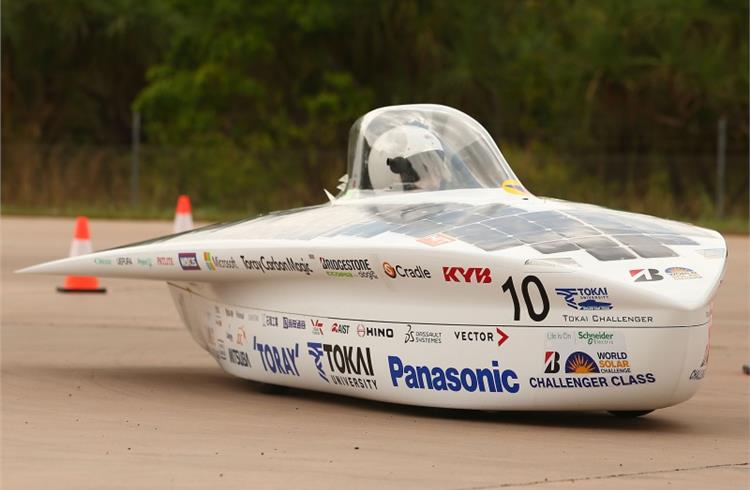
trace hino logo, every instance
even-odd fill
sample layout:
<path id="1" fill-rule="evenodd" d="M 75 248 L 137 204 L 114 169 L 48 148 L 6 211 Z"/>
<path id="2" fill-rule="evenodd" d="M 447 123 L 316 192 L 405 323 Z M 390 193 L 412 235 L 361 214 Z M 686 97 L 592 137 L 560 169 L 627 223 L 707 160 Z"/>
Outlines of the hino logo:
<path id="1" fill-rule="evenodd" d="M 376 327 L 366 327 L 360 323 L 357 327 L 357 333 L 359 337 L 375 337 L 394 338 L 394 332 L 392 328 Z"/>
<path id="2" fill-rule="evenodd" d="M 479 283 L 488 284 L 492 282 L 491 271 L 489 268 L 473 267 L 466 268 L 460 267 L 443 267 L 444 280 L 447 282 L 454 282 Z"/>

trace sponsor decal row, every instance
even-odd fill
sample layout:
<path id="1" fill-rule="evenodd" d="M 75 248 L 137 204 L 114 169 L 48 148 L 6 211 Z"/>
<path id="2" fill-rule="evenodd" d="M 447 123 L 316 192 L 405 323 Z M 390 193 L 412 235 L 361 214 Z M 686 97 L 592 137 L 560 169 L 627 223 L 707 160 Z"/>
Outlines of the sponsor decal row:
<path id="1" fill-rule="evenodd" d="M 253 336 L 251 348 L 259 360 L 258 367 L 269 375 L 287 377 L 299 377 L 303 361 L 303 349 L 307 352 L 308 358 L 318 377 L 323 383 L 359 390 L 379 390 L 371 347 L 347 345 L 331 342 L 307 342 L 304 347 L 298 342 L 287 345 L 278 345 Z M 386 377 L 395 389 L 459 392 L 519 393 L 523 383 L 515 370 L 501 365 L 501 361 L 495 359 L 466 366 L 416 362 L 402 355 L 387 355 L 386 360 L 387 370 Z M 633 372 L 627 352 L 621 351 L 599 351 L 594 356 L 582 351 L 572 352 L 563 359 L 558 351 L 547 351 L 544 355 L 544 374 L 528 377 L 528 387 L 534 390 L 583 388 L 587 389 L 612 388 L 653 384 L 657 377 L 651 372 Z M 225 349 L 220 341 L 218 358 L 242 367 L 252 367 L 250 356 L 245 350 L 232 347 Z"/>
<path id="2" fill-rule="evenodd" d="M 315 259 L 312 254 L 305 258 L 265 256 L 255 257 L 239 255 L 239 260 L 232 256 L 227 257 L 204 251 L 202 255 L 205 268 L 210 271 L 225 270 L 239 270 L 241 264 L 245 269 L 259 271 L 263 273 L 280 272 L 296 272 L 309 275 L 314 272 L 310 260 Z M 584 288 L 556 288 L 555 292 L 561 297 L 570 308 L 578 310 L 611 310 L 613 306 L 609 299 L 606 287 L 588 287 Z M 335 258 L 319 257 L 318 261 L 322 270 L 329 276 L 339 278 L 351 278 L 378 279 L 378 275 L 373 268 L 369 258 Z M 689 268 L 681 266 L 672 266 L 664 269 L 646 268 L 630 269 L 629 274 L 634 282 L 651 282 L 660 281 L 667 277 L 678 280 L 702 279 L 700 274 Z M 442 278 L 445 283 L 460 283 L 493 284 L 492 269 L 485 267 L 442 266 Z M 407 265 L 385 261 L 382 265 L 382 269 L 386 276 L 392 279 L 433 279 L 434 273 L 422 265 L 414 264 Z M 97 258 L 93 261 L 98 265 L 112 265 L 171 266 L 175 265 L 174 259 L 169 256 L 138 258 L 124 256 L 112 258 Z M 178 252 L 178 263 L 183 270 L 202 270 L 197 252 Z"/>
<path id="3" fill-rule="evenodd" d="M 394 339 L 394 331 L 392 327 L 374 326 L 366 326 L 361 323 L 353 324 L 340 321 L 326 321 L 316 318 L 312 318 L 307 322 L 301 319 L 265 314 L 259 316 L 262 327 L 305 330 L 309 325 L 314 335 L 324 335 L 328 332 L 337 335 L 355 335 L 362 338 L 379 338 Z M 484 342 L 497 343 L 498 348 L 510 337 L 499 327 L 495 327 L 494 330 L 457 330 L 452 333 L 456 341 L 465 342 Z M 439 329 L 432 329 L 417 327 L 407 324 L 407 329 L 403 338 L 403 343 L 428 344 L 442 344 L 444 332 Z"/>
<path id="4" fill-rule="evenodd" d="M 544 372 L 547 376 L 533 376 L 528 379 L 529 385 L 532 389 L 605 388 L 644 385 L 655 383 L 657 379 L 653 373 L 634 373 L 632 368 L 627 351 L 597 351 L 593 357 L 587 352 L 575 351 L 567 355 L 563 363 L 561 353 L 557 351 L 546 351 L 544 355 L 545 368 Z"/>

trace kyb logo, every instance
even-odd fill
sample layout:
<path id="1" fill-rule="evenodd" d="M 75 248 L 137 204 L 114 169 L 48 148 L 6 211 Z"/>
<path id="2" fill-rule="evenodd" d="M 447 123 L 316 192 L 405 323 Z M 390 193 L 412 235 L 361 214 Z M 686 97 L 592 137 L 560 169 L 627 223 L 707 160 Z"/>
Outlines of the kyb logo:
<path id="1" fill-rule="evenodd" d="M 454 282 L 477 283 L 487 284 L 492 283 L 491 272 L 490 268 L 472 267 L 467 268 L 459 267 L 443 267 L 444 280 L 447 282 Z"/>
<path id="2" fill-rule="evenodd" d="M 648 282 L 659 281 L 663 279 L 663 275 L 660 275 L 659 270 L 655 269 L 635 269 L 629 271 L 635 282 Z"/>

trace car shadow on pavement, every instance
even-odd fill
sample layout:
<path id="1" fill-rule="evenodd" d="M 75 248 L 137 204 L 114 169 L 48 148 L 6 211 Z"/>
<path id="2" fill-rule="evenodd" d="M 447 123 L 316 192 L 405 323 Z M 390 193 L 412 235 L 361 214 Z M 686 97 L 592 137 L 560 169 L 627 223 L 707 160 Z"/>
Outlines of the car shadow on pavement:
<path id="1" fill-rule="evenodd" d="M 84 383 L 88 381 L 103 389 L 126 394 L 153 393 L 178 403 L 181 397 L 207 396 L 214 400 L 224 399 L 234 407 L 249 397 L 265 397 L 277 400 L 279 404 L 296 403 L 308 403 L 344 407 L 358 411 L 397 414 L 407 417 L 465 421 L 475 423 L 524 425 L 544 427 L 587 428 L 665 433 L 692 433 L 691 426 L 670 418 L 668 410 L 634 418 L 619 418 L 605 412 L 561 411 L 530 412 L 526 411 L 489 411 L 422 407 L 369 400 L 303 389 L 280 387 L 233 377 L 212 366 L 90 366 L 80 365 L 59 367 L 41 366 L 29 367 L 26 371 L 26 378 L 36 371 L 47 378 L 58 377 L 72 383 L 77 379 Z"/>
<path id="2" fill-rule="evenodd" d="M 493 411 L 424 407 L 368 400 L 340 395 L 306 390 L 280 387 L 271 390 L 259 383 L 242 380 L 234 380 L 246 385 L 246 389 L 260 392 L 268 396 L 275 396 L 280 399 L 305 400 L 334 405 L 341 405 L 360 410 L 375 411 L 386 413 L 396 413 L 409 417 L 467 421 L 471 422 L 569 428 L 586 428 L 652 432 L 657 434 L 672 433 L 691 433 L 690 426 L 660 415 L 658 410 L 641 417 L 628 418 L 616 417 L 603 411 Z"/>

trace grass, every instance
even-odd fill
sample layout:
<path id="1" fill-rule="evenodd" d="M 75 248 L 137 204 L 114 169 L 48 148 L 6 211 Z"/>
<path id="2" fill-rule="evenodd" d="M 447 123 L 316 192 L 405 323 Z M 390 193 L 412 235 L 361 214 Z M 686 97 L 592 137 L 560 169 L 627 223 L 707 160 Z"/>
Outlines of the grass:
<path id="1" fill-rule="evenodd" d="M 59 217 L 72 217 L 83 215 L 93 219 L 106 219 L 125 220 L 129 219 L 150 220 L 171 220 L 174 216 L 174 208 L 166 208 L 121 206 L 104 206 L 70 205 L 63 207 L 27 207 L 12 205 L 3 205 L 0 209 L 0 214 L 4 216 L 36 216 Z M 692 223 L 696 225 L 716 230 L 724 234 L 750 234 L 750 219 L 737 217 L 692 219 L 678 216 L 664 216 L 665 218 Z M 228 211 L 215 208 L 200 207 L 194 209 L 194 221 L 209 222 L 218 222 L 235 220 L 250 217 L 260 213 L 245 211 Z"/>
<path id="2" fill-rule="evenodd" d="M 69 205 L 62 207 L 34 207 L 11 205 L 3 205 L 0 211 L 1 216 L 73 217 L 82 215 L 92 219 L 133 220 L 172 220 L 175 212 L 174 208 L 139 207 L 125 206 L 105 206 Z M 195 221 L 208 222 L 219 222 L 240 219 L 259 214 L 250 212 L 230 211 L 202 207 L 194 209 L 193 217 Z"/>

